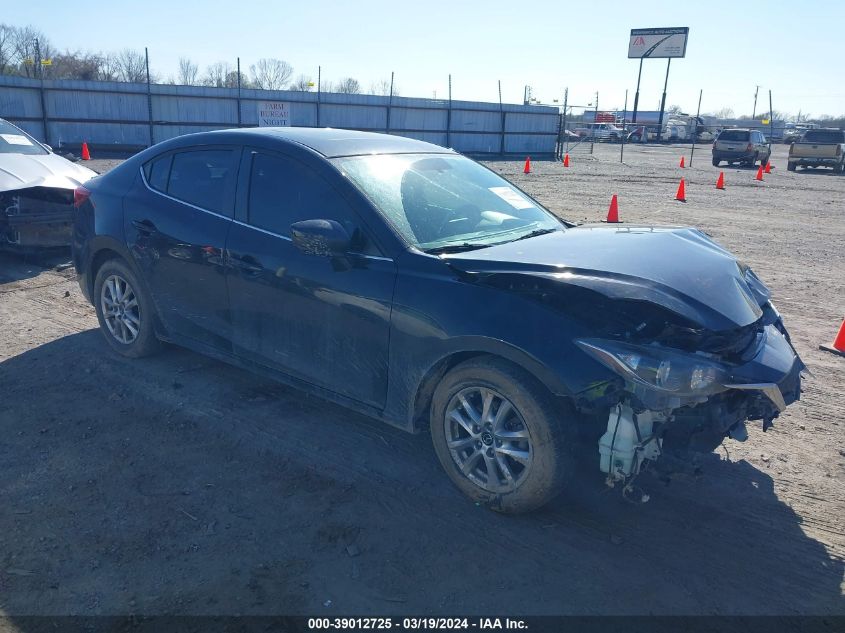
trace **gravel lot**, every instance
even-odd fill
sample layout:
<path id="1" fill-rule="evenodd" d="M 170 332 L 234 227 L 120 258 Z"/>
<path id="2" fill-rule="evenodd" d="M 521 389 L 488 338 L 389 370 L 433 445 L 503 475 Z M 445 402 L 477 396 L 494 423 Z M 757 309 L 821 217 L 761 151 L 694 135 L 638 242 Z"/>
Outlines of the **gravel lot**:
<path id="1" fill-rule="evenodd" d="M 132 361 L 110 353 L 76 284 L 72 268 L 56 269 L 57 259 L 33 261 L 0 254 L 0 585 L 2 614 L 419 614 L 844 614 L 845 505 L 845 359 L 817 350 L 820 343 L 831 343 L 845 312 L 845 180 L 826 171 L 787 173 L 785 146 L 775 146 L 772 172 L 761 184 L 750 169 L 724 169 L 728 188 L 718 192 L 707 146 L 696 150 L 692 167 L 678 168 L 682 147 L 626 147 L 622 165 L 618 146 L 603 145 L 592 155 L 573 151 L 571 167 L 535 161 L 531 175 L 522 175 L 522 162 L 489 163 L 563 217 L 580 222 L 603 219 L 612 193 L 618 193 L 622 221 L 697 225 L 743 258 L 770 286 L 798 349 L 813 372 L 801 402 L 791 407 L 765 435 L 755 426 L 747 443 L 726 442 L 727 450 L 706 457 L 704 477 L 665 485 L 652 478 L 641 480 L 651 502 L 636 506 L 605 487 L 596 468 L 585 472 L 575 487 L 539 514 L 503 517 L 468 503 L 442 474 L 427 436 L 412 436 L 205 357 L 173 348 L 154 358 Z M 680 176 L 687 178 L 687 204 L 673 201 Z M 94 169 L 108 169 L 109 162 L 93 161 Z"/>

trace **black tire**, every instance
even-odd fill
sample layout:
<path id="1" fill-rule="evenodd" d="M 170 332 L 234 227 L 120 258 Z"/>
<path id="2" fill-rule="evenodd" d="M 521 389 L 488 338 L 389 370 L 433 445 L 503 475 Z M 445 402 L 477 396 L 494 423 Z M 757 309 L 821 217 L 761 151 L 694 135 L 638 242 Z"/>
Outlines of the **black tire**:
<path id="1" fill-rule="evenodd" d="M 162 345 L 155 335 L 152 301 L 134 273 L 122 259 L 109 259 L 97 271 L 94 286 L 94 304 L 101 331 L 110 347 L 123 356 L 136 358 L 151 355 L 158 351 Z M 134 296 L 134 307 L 130 297 L 120 309 L 122 316 L 104 314 L 104 309 L 107 303 L 104 299 L 104 292 L 109 296 L 114 296 L 115 283 L 119 286 L 122 281 L 127 289 L 120 293 L 125 297 Z M 133 322 L 137 331 L 133 336 L 130 328 Z"/>
<path id="2" fill-rule="evenodd" d="M 549 393 L 527 372 L 505 361 L 489 357 L 482 357 L 461 363 L 445 375 L 435 390 L 432 402 L 430 424 L 432 439 L 437 456 L 450 479 L 469 498 L 498 512 L 513 514 L 528 512 L 544 505 L 562 492 L 573 471 L 576 435 L 572 419 L 562 419 L 565 412 L 558 407 Z M 451 417 L 447 424 L 447 417 L 465 393 L 470 400 L 475 389 L 490 390 L 508 401 L 515 411 L 502 429 L 507 433 L 527 433 L 529 438 L 524 444 L 519 441 L 500 441 L 498 433 L 488 443 L 481 425 L 475 441 L 466 429 Z M 458 464 L 462 451 L 471 451 L 464 460 L 484 469 L 489 484 L 489 456 L 493 463 L 500 458 L 506 462 L 513 477 L 505 481 L 504 470 L 497 470 L 495 483 L 492 491 L 469 477 L 480 478 L 475 469 L 466 476 Z M 522 464 L 497 451 L 504 445 L 503 451 L 517 446 L 523 455 L 531 455 L 527 465 L 521 471 Z M 448 443 L 453 428 L 464 435 L 462 442 L 470 441 L 471 446 L 452 450 Z M 466 421 L 475 419 L 465 414 Z M 477 452 L 483 459 L 473 458 Z M 501 410 L 501 401 L 496 412 Z"/>
<path id="3" fill-rule="evenodd" d="M 841 162 L 834 166 L 834 173 L 837 174 L 842 174 L 845 169 L 845 163 Z"/>
<path id="4" fill-rule="evenodd" d="M 712 157 L 712 164 L 714 167 L 718 167 L 719 166 L 721 161 L 718 159 L 714 157 L 713 159 Z"/>
<path id="5" fill-rule="evenodd" d="M 788 162 L 787 166 L 787 170 L 792 172 L 796 171 L 797 165 L 796 163 L 792 162 Z"/>

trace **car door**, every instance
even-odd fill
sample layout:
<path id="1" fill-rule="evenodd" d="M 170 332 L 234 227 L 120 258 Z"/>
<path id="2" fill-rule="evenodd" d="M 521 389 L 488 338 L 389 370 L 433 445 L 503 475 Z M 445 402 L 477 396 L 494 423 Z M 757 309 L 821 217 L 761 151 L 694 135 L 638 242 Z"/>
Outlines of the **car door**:
<path id="1" fill-rule="evenodd" d="M 388 352 L 391 303 L 396 273 L 393 260 L 383 257 L 350 203 L 325 176 L 293 156 L 262 150 L 249 150 L 243 154 L 237 215 L 226 245 L 229 266 L 227 276 L 235 354 L 358 401 L 378 407 L 384 406 L 387 388 Z M 300 252 L 290 240 L 290 224 L 307 219 L 330 219 L 341 223 L 353 237 L 354 251 L 341 261 Z"/>
<path id="2" fill-rule="evenodd" d="M 170 336 L 193 341 L 223 351 L 230 351 L 230 328 L 223 256 L 226 237 L 232 223 L 240 148 L 232 146 L 207 146 L 176 150 L 156 157 L 144 165 L 137 184 L 124 199 L 124 232 L 129 249 L 142 271 L 161 319 Z"/>

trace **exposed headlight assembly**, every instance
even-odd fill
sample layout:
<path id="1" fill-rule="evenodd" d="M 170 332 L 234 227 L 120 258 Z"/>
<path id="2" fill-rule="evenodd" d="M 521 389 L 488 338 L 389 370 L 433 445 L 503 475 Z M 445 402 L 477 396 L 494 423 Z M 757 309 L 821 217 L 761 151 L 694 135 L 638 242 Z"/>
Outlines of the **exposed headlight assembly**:
<path id="1" fill-rule="evenodd" d="M 721 364 L 694 354 L 687 354 L 655 346 L 645 346 L 600 339 L 580 339 L 575 341 L 579 347 L 628 381 L 670 395 L 681 397 L 698 397 L 707 396 L 727 390 L 728 374 Z"/>

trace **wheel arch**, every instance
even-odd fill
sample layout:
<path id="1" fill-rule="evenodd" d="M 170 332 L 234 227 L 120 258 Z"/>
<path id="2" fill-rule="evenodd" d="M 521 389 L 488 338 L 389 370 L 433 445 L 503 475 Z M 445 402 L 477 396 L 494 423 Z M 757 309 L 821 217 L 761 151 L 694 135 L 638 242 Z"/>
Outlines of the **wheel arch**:
<path id="1" fill-rule="evenodd" d="M 487 357 L 508 363 L 524 371 L 554 398 L 570 395 L 569 389 L 546 367 L 520 350 L 506 345 L 501 345 L 494 348 L 485 345 L 449 352 L 430 365 L 418 382 L 414 392 L 410 414 L 411 431 L 416 432 L 428 427 L 430 408 L 435 389 L 445 374 L 459 364 L 474 358 Z"/>

